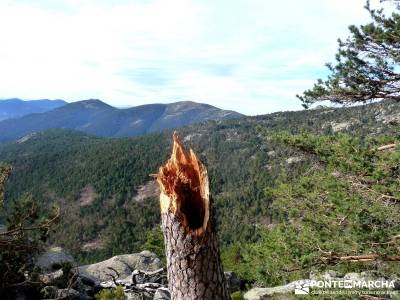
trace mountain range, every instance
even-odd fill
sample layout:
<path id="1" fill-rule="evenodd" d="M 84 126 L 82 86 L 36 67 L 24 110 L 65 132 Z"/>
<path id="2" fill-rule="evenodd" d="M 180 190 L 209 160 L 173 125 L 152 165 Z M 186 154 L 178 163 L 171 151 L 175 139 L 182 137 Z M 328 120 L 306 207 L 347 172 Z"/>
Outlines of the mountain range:
<path id="1" fill-rule="evenodd" d="M 400 102 L 384 101 L 367 105 L 343 108 L 327 108 L 288 112 L 193 124 L 179 129 L 179 134 L 184 144 L 194 149 L 203 163 L 207 166 L 225 269 L 234 271 L 250 282 L 261 281 L 273 284 L 283 284 L 309 275 L 310 267 L 303 268 L 301 264 L 311 265 L 320 259 L 321 249 L 333 249 L 344 254 L 387 253 L 398 256 L 397 244 L 385 243 L 398 233 L 399 197 L 399 173 L 400 149 L 378 150 L 380 146 L 399 142 Z M 60 220 L 50 237 L 49 243 L 61 246 L 71 251 L 80 264 L 95 262 L 121 253 L 132 253 L 145 249 L 159 252 L 161 258 L 164 245 L 160 228 L 159 190 L 151 177 L 170 156 L 172 129 L 131 138 L 103 138 L 68 129 L 53 129 L 30 135 L 21 140 L 0 143 L 0 161 L 9 164 L 13 169 L 6 189 L 6 205 L 10 206 L 30 196 L 45 211 L 55 205 L 60 207 Z M 391 270 L 383 261 L 377 265 L 372 261 L 368 270 L 400 276 L 399 263 L 393 262 Z M 337 265 L 335 260 L 328 268 L 340 272 L 360 271 L 358 264 Z M 265 271 L 264 266 L 271 268 L 271 274 L 280 273 L 279 277 L 270 276 Z"/>
<path id="2" fill-rule="evenodd" d="M 17 111 L 12 109 L 4 110 L 4 114 L 10 115 L 14 114 L 13 118 L 0 121 L 0 141 L 19 139 L 29 134 L 49 129 L 73 129 L 97 136 L 104 137 L 126 137 L 135 136 L 170 128 L 174 128 L 210 120 L 221 120 L 242 117 L 242 114 L 232 111 L 222 110 L 210 105 L 187 101 L 165 104 L 151 104 L 122 109 L 116 108 L 96 99 L 91 99 L 70 103 L 49 101 L 56 109 L 51 109 L 48 100 L 31 105 L 29 100 L 24 103 L 20 101 L 0 101 L 0 114 L 3 114 L 3 108 L 9 103 L 14 103 L 12 107 L 17 107 Z M 27 114 L 17 118 L 19 107 L 24 107 L 19 114 L 33 110 L 29 108 L 35 105 L 45 111 Z"/>
<path id="3" fill-rule="evenodd" d="M 13 118 L 18 118 L 28 114 L 37 113 L 42 113 L 62 106 L 68 103 L 62 100 L 50 100 L 46 99 L 25 101 L 17 98 L 13 98 L 11 99 L 6 99 L 0 100 L 0 121 Z"/>

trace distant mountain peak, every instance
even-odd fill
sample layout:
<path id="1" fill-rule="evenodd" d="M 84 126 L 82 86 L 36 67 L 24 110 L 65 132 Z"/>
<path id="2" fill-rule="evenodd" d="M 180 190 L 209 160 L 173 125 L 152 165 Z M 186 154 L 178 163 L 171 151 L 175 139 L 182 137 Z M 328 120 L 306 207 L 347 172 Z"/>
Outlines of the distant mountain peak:
<path id="1" fill-rule="evenodd" d="M 29 114 L 36 113 L 41 113 L 49 111 L 63 106 L 67 104 L 67 102 L 60 100 L 51 100 L 47 99 L 33 100 L 24 100 L 17 98 L 12 98 L 10 99 L 4 99 L 0 100 L 0 121 L 15 118 L 19 118 Z"/>
<path id="2" fill-rule="evenodd" d="M 210 105 L 191 101 L 184 101 L 167 104 L 150 104 L 122 109 L 116 108 L 105 103 L 98 99 L 88 99 L 67 104 L 53 110 L 37 114 L 26 115 L 20 118 L 7 120 L 0 122 L 0 140 L 12 140 L 21 138 L 31 133 L 50 129 L 65 128 L 79 130 L 89 134 L 106 137 L 126 137 L 135 136 L 170 128 L 175 128 L 210 120 L 220 120 L 241 117 L 242 115 L 236 112 L 223 110 Z"/>
<path id="3" fill-rule="evenodd" d="M 84 100 L 73 102 L 66 106 L 67 108 L 68 106 L 71 107 L 78 106 L 86 108 L 110 108 L 114 109 L 114 107 L 98 99 L 86 99 L 88 100 Z"/>

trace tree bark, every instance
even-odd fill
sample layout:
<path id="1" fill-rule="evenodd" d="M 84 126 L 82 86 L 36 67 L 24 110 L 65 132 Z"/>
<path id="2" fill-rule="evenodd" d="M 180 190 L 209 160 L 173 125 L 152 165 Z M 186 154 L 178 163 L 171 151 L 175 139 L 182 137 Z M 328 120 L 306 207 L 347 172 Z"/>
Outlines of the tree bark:
<path id="1" fill-rule="evenodd" d="M 215 218 L 210 194 L 208 177 L 206 169 L 191 149 L 188 153 L 182 145 L 176 133 L 173 135 L 173 148 L 171 157 L 165 165 L 161 167 L 156 177 L 161 189 L 160 200 L 162 227 L 165 242 L 169 288 L 172 300 L 230 300 L 221 263 L 217 236 L 215 226 Z"/>

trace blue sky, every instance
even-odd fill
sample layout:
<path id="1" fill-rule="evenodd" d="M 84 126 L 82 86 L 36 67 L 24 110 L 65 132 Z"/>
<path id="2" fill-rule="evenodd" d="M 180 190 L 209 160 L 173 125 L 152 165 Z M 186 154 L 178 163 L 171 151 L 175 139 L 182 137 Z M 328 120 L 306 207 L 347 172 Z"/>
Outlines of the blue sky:
<path id="1" fill-rule="evenodd" d="M 346 38 L 349 24 L 364 24 L 369 20 L 367 12 L 363 8 L 365 0 L 287 0 L 277 1 L 255 0 L 114 0 L 0 0 L 0 51 L 1 81 L 0 98 L 18 97 L 25 99 L 49 98 L 76 101 L 95 97 L 115 106 L 132 106 L 150 103 L 165 103 L 186 100 L 208 103 L 226 109 L 231 109 L 250 115 L 263 114 L 276 111 L 302 109 L 295 95 L 312 86 L 315 80 L 326 75 L 325 62 L 333 61 L 337 46 L 337 37 Z M 378 0 L 371 3 L 377 5 Z"/>

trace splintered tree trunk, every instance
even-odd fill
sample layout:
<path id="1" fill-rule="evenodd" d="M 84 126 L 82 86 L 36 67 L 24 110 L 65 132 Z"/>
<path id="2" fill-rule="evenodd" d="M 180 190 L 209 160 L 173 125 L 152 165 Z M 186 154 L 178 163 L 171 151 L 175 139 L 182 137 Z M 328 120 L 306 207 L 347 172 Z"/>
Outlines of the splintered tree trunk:
<path id="1" fill-rule="evenodd" d="M 173 134 L 174 143 L 171 157 L 165 165 L 161 167 L 156 177 L 161 189 L 160 200 L 162 227 L 165 241 L 169 287 L 172 300 L 222 300 L 230 299 L 227 289 L 224 275 L 221 263 L 217 237 L 215 229 L 215 222 L 210 193 L 207 171 L 193 151 L 187 152 L 183 147 L 176 133 Z"/>

